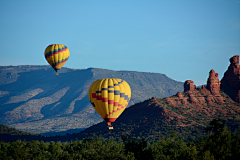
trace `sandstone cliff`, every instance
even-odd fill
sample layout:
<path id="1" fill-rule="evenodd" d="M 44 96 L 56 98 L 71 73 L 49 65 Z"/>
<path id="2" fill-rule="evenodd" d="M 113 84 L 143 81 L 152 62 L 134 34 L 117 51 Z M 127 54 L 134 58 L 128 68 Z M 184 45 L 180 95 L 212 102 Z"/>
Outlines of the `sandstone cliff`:
<path id="1" fill-rule="evenodd" d="M 174 96 L 165 98 L 159 101 L 162 103 L 161 106 L 166 102 L 168 106 L 172 107 L 172 108 L 182 114 L 178 115 L 176 114 L 177 112 L 174 113 L 166 107 L 165 110 L 168 110 L 163 113 L 168 115 L 169 120 L 177 119 L 179 121 L 178 125 L 185 124 L 181 122 L 186 118 L 181 115 L 187 115 L 190 117 L 206 118 L 207 119 L 220 116 L 220 117 L 235 118 L 239 119 L 240 109 L 239 102 L 240 104 L 240 76 L 239 55 L 230 58 L 230 65 L 224 75 L 220 83 L 218 76 L 218 72 L 217 74 L 213 69 L 209 71 L 209 76 L 207 82 L 206 88 L 203 84 L 201 88 L 196 88 L 196 86 L 192 80 L 186 80 L 184 84 L 184 92 L 179 92 Z M 154 98 L 151 100 L 155 101 L 156 99 Z M 223 88 L 223 91 L 219 90 Z"/>
<path id="2" fill-rule="evenodd" d="M 224 76 L 221 81 L 221 89 L 222 89 L 235 101 L 240 103 L 240 70 L 239 59 L 239 55 L 237 55 L 230 58 L 230 64 L 227 70 L 224 74 Z"/>
<path id="3" fill-rule="evenodd" d="M 203 84 L 202 88 L 205 93 L 210 94 L 214 97 L 218 97 L 218 99 L 222 99 L 220 93 L 220 89 L 224 90 L 224 92 L 228 94 L 233 100 L 239 103 L 240 103 L 240 70 L 239 59 L 239 55 L 237 55 L 230 58 L 230 64 L 221 81 L 219 81 L 218 75 L 213 69 L 209 72 L 209 76 L 207 81 L 207 85 L 206 88 Z M 196 92 L 196 86 L 192 80 L 186 80 L 184 84 L 184 91 L 185 93 L 189 93 L 190 101 L 192 101 L 196 100 L 196 97 L 192 94 Z M 181 96 L 181 93 L 178 93 L 177 96 Z M 203 102 L 203 100 L 205 98 L 201 98 Z"/>

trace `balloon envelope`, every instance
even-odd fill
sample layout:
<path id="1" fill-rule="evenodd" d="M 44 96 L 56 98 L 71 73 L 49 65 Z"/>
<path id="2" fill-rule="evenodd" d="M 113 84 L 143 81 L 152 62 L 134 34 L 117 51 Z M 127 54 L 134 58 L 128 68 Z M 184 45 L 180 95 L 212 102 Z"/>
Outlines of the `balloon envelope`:
<path id="1" fill-rule="evenodd" d="M 70 55 L 69 49 L 64 45 L 60 44 L 51 44 L 53 45 L 49 45 L 45 50 L 45 53 L 44 54 L 47 61 L 54 69 L 57 73 L 59 71 L 66 62 L 68 59 Z"/>
<path id="2" fill-rule="evenodd" d="M 130 87 L 126 81 L 120 79 L 112 78 L 109 78 L 105 79 L 101 79 L 97 80 L 91 84 L 88 95 L 91 103 L 94 108 L 98 113 L 107 123 L 109 125 L 117 119 L 124 110 L 128 104 L 129 101 L 131 97 L 131 91 Z"/>

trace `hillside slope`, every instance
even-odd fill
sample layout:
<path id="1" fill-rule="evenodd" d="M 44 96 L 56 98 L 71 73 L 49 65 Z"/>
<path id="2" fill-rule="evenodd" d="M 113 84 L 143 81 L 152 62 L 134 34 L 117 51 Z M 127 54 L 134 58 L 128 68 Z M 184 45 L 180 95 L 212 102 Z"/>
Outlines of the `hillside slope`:
<path id="1" fill-rule="evenodd" d="M 77 135 L 73 135 L 74 138 L 81 137 L 90 137 L 95 135 L 107 137 L 118 137 L 121 135 L 128 135 L 134 137 L 139 137 L 152 138 L 170 134 L 173 130 L 177 130 L 181 135 L 187 139 L 192 139 L 192 141 L 197 134 L 202 136 L 205 132 L 204 128 L 210 121 L 215 118 L 222 118 L 230 128 L 233 131 L 240 132 L 240 104 L 239 102 L 240 90 L 239 86 L 240 82 L 240 75 L 239 56 L 237 55 L 230 58 L 230 64 L 220 83 L 218 75 L 213 69 L 209 71 L 209 76 L 207 81 L 207 85 L 197 89 L 192 80 L 186 80 L 184 84 L 184 92 L 179 92 L 174 96 L 163 98 L 156 98 L 154 97 L 141 103 L 132 106 L 126 109 L 120 117 L 115 121 L 114 126 L 115 130 L 109 131 L 106 127 L 106 122 L 103 122 L 88 128 Z"/>
<path id="2" fill-rule="evenodd" d="M 177 93 L 179 91 L 183 91 L 183 83 L 175 81 L 162 74 L 130 71 L 117 71 L 93 68 L 83 69 L 76 69 L 62 68 L 59 73 L 59 76 L 56 76 L 53 69 L 49 66 L 0 66 L 0 123 L 3 124 L 32 133 L 42 133 L 54 131 L 64 131 L 68 129 L 85 128 L 102 121 L 101 117 L 97 114 L 89 102 L 88 95 L 88 89 L 92 82 L 101 78 L 121 78 L 128 82 L 132 91 L 132 97 L 128 106 L 132 105 L 154 96 L 157 97 L 167 97 Z"/>
<path id="3" fill-rule="evenodd" d="M 71 134 L 65 133 L 65 136 L 55 136 L 49 137 L 30 135 L 23 135 L 19 134 L 17 135 L 2 133 L 0 140 L 9 141 L 20 139 L 30 141 L 30 140 L 57 141 L 62 141 L 81 140 L 84 138 L 91 138 L 95 136 L 99 136 L 105 138 L 113 138 L 117 140 L 123 136 L 128 136 L 128 138 L 135 138 L 139 139 L 144 138 L 153 141 L 161 137 L 168 136 L 175 131 L 177 132 L 188 141 L 194 141 L 197 137 L 206 135 L 205 128 L 213 118 L 222 118 L 226 126 L 233 132 L 240 133 L 240 104 L 234 101 L 224 92 L 220 91 L 220 96 L 215 96 L 206 89 L 197 89 L 190 93 L 183 92 L 179 97 L 179 93 L 171 97 L 163 98 L 155 98 L 155 97 L 133 105 L 126 109 L 123 113 L 113 124 L 114 130 L 109 130 L 105 121 L 94 125 L 81 132 L 75 130 L 75 133 Z M 199 100 L 193 102 L 189 99 L 194 96 Z M 206 103 L 202 103 L 204 99 Z M 16 129 L 11 129 L 10 131 L 15 130 Z"/>
<path id="4" fill-rule="evenodd" d="M 180 98 L 178 94 L 171 97 L 163 98 L 156 98 L 154 97 L 141 103 L 136 104 L 126 109 L 123 113 L 113 124 L 114 129 L 108 131 L 106 121 L 92 126 L 83 131 L 78 134 L 74 134 L 67 139 L 79 139 L 87 137 L 101 136 L 107 138 L 112 137 L 114 138 L 126 135 L 131 137 L 153 139 L 171 134 L 174 130 L 180 133 L 181 136 L 188 140 L 195 140 L 196 136 L 201 136 L 205 134 L 205 130 L 204 129 L 213 118 L 222 118 L 226 124 L 233 132 L 235 131 L 240 132 L 240 104 L 234 101 L 224 92 L 220 91 L 220 96 L 215 96 L 206 89 L 197 89 L 191 93 L 181 93 Z M 193 96 L 197 99 L 195 101 L 191 100 Z"/>

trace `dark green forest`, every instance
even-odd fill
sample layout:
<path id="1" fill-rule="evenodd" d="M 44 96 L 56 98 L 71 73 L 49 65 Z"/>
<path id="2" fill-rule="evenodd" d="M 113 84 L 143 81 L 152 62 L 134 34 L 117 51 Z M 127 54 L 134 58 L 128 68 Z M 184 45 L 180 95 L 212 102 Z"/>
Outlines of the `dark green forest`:
<path id="1" fill-rule="evenodd" d="M 47 142 L 36 140 L 28 141 L 20 140 L 8 142 L 2 141 L 0 143 L 0 159 L 8 160 L 9 159 L 71 159 L 92 160 L 96 159 L 99 160 L 104 159 L 121 160 L 148 159 L 146 160 L 156 159 L 160 160 L 177 159 L 197 159 L 211 160 L 239 159 L 240 155 L 240 134 L 237 132 L 233 132 L 227 128 L 222 119 L 218 118 L 219 119 L 213 119 L 205 129 L 206 135 L 207 136 L 199 137 L 194 141 L 185 141 L 178 132 L 174 131 L 169 136 L 160 137 L 153 141 L 149 141 L 144 138 L 140 139 L 132 138 L 127 135 L 121 135 L 120 137 L 113 139 L 109 139 L 98 136 L 91 138 L 84 138 L 78 141 L 58 142 L 51 141 Z"/>

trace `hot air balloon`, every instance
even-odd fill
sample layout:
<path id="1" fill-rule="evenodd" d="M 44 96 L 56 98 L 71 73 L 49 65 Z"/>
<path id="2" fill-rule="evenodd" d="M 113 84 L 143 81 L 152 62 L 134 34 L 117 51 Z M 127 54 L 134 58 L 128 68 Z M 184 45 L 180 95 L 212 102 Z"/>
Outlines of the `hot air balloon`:
<path id="1" fill-rule="evenodd" d="M 120 79 L 112 78 L 108 78 L 104 79 L 99 79 L 92 83 L 89 89 L 88 95 L 91 103 L 94 108 L 103 119 L 107 122 L 108 126 L 109 129 L 113 129 L 112 124 L 120 115 L 124 110 L 126 108 L 131 97 L 131 91 L 130 87 L 126 81 Z"/>
<path id="2" fill-rule="evenodd" d="M 47 61 L 53 68 L 56 72 L 58 72 L 66 62 L 68 59 L 70 55 L 69 49 L 64 45 L 60 44 L 51 44 L 53 45 L 49 45 L 45 50 L 45 52 L 44 54 Z M 58 75 L 58 73 L 55 74 Z"/>

